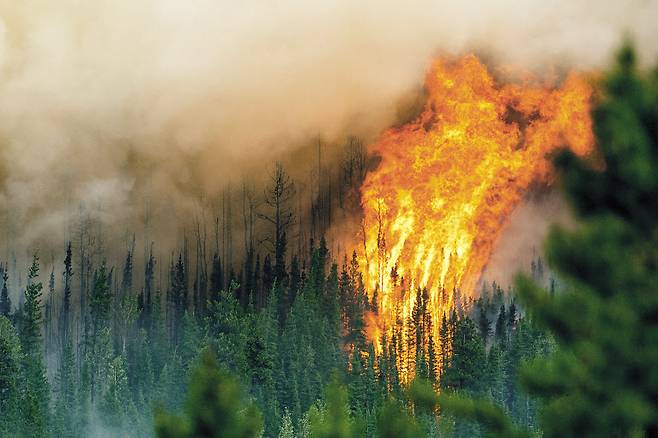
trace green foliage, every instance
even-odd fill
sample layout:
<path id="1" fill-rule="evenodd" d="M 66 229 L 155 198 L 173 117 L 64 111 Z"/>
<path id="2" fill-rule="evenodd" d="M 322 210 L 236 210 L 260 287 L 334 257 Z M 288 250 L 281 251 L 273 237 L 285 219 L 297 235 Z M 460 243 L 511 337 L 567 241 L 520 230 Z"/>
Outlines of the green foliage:
<path id="1" fill-rule="evenodd" d="M 240 438 L 257 437 L 261 429 L 260 413 L 253 403 L 246 401 L 237 383 L 224 371 L 220 369 L 212 352 L 208 349 L 201 355 L 201 360 L 193 372 L 190 382 L 185 409 L 183 415 L 172 415 L 161 411 L 156 414 L 156 434 L 160 437 L 207 437 Z"/>
<path id="2" fill-rule="evenodd" d="M 2 274 L 2 287 L 0 290 L 0 316 L 8 317 L 11 312 L 11 301 L 9 296 L 8 287 L 8 275 L 6 270 L 1 270 Z"/>
<path id="3" fill-rule="evenodd" d="M 279 431 L 278 438 L 295 438 L 294 426 L 289 411 L 285 410 L 283 415 L 281 427 Z"/>
<path id="4" fill-rule="evenodd" d="M 23 308 L 23 313 L 21 323 L 21 338 L 23 349 L 26 355 L 31 358 L 41 358 L 42 339 L 41 334 L 42 312 L 41 308 L 42 286 L 41 282 L 36 281 L 39 275 L 39 260 L 37 255 L 33 255 L 33 260 L 28 273 L 28 284 L 25 291 L 25 302 Z"/>
<path id="5" fill-rule="evenodd" d="M 335 378 L 334 381 L 326 387 L 324 396 L 325 404 L 321 405 L 313 406 L 309 412 L 309 416 L 311 427 L 311 438 L 349 438 L 361 436 L 362 425 L 357 421 L 351 417 L 348 402 L 348 393 L 345 387 L 340 384 Z"/>
<path id="6" fill-rule="evenodd" d="M 627 45 L 619 53 L 616 66 L 602 81 L 603 95 L 594 112 L 594 123 L 601 163 L 590 163 L 564 151 L 556 160 L 566 191 L 581 219 L 582 226 L 574 231 L 556 228 L 549 237 L 547 250 L 549 262 L 569 283 L 569 292 L 552 297 L 524 278 L 519 281 L 520 293 L 536 321 L 555 333 L 559 348 L 550 361 L 536 362 L 523 373 L 523 381 L 530 391 L 546 398 L 542 424 L 546 436 L 658 435 L 658 345 L 658 296 L 655 289 L 658 279 L 658 131 L 658 79 L 655 74 L 644 75 L 636 69 L 634 51 Z"/>
<path id="7" fill-rule="evenodd" d="M 20 412 L 19 402 L 21 397 L 20 390 L 20 376 L 22 360 L 22 351 L 19 337 L 11 323 L 5 316 L 0 315 L 0 413 L 0 436 L 7 436 L 13 431 L 19 430 Z"/>
<path id="8" fill-rule="evenodd" d="M 475 400 L 470 397 L 458 394 L 443 394 L 437 397 L 437 401 L 441 407 L 456 415 L 476 422 L 482 425 L 486 428 L 488 436 L 494 436 L 510 438 L 518 438 L 531 436 L 527 432 L 517 429 L 512 423 L 503 409 L 495 403 L 489 400 Z"/>
<path id="9" fill-rule="evenodd" d="M 39 258 L 35 254 L 28 275 L 28 284 L 25 291 L 25 302 L 23 309 L 20 338 L 24 355 L 22 367 L 25 384 L 23 391 L 20 409 L 24 433 L 30 436 L 38 437 L 47 435 L 49 416 L 50 391 L 46 375 L 46 371 L 43 359 L 43 349 L 41 333 L 42 313 L 41 309 L 42 283 L 37 281 L 39 273 Z"/>
<path id="10" fill-rule="evenodd" d="M 424 436 L 414 417 L 410 416 L 407 410 L 400 402 L 393 398 L 389 398 L 383 405 L 378 415 L 378 424 L 377 426 L 378 436 L 382 438 L 418 438 Z"/>
<path id="11" fill-rule="evenodd" d="M 441 381 L 441 387 L 448 389 L 465 391 L 475 393 L 481 391 L 484 378 L 485 363 L 486 359 L 484 346 L 473 321 L 469 318 L 463 318 L 454 322 L 454 335 L 451 344 L 452 354 L 449 359 Z"/>
<path id="12" fill-rule="evenodd" d="M 62 356 L 60 360 L 60 365 L 56 379 L 58 388 L 57 398 L 55 407 L 58 427 L 59 427 L 58 434 L 64 437 L 71 437 L 78 436 L 78 429 L 76 411 L 78 407 L 78 385 L 75 366 L 75 358 L 71 341 L 69 337 L 65 337 L 62 341 L 63 346 L 62 351 Z"/>

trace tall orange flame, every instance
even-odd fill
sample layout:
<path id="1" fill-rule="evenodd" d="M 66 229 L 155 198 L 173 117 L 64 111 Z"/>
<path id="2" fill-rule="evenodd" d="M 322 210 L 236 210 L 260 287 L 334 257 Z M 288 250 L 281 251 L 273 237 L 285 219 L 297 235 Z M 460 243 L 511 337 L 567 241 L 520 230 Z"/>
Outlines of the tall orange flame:
<path id="1" fill-rule="evenodd" d="M 366 281 L 371 295 L 378 291 L 378 322 L 370 325 L 372 338 L 391 328 L 397 318 L 409 319 L 413 309 L 417 287 L 427 287 L 434 329 L 438 329 L 442 314 L 453 307 L 456 289 L 464 296 L 473 296 L 476 284 L 509 215 L 533 182 L 550 182 L 551 168 L 547 154 L 561 146 L 567 146 L 581 156 L 593 149 L 590 107 L 591 87 L 582 75 L 570 74 L 558 89 L 547 86 L 498 85 L 481 61 L 471 55 L 456 61 L 437 60 L 432 65 L 426 77 L 427 101 L 419 118 L 401 127 L 389 129 L 368 150 L 382 159 L 378 167 L 368 174 L 361 190 L 364 213 L 364 247 L 360 256 L 366 268 Z M 400 287 L 402 277 L 405 285 Z"/>

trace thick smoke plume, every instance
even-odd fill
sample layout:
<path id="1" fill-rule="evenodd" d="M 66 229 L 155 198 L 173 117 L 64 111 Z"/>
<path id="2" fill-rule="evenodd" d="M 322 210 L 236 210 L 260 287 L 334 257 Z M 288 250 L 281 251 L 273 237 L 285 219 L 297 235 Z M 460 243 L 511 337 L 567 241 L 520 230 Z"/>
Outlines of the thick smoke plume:
<path id="1" fill-rule="evenodd" d="M 544 189 L 533 192 L 528 196 L 524 203 L 517 207 L 511 215 L 491 257 L 482 275 L 481 279 L 487 282 L 494 281 L 504 287 L 511 286 L 519 270 L 529 275 L 531 270 L 531 261 L 536 261 L 538 257 L 544 258 L 544 242 L 547 237 L 551 225 L 556 224 L 563 227 L 573 227 L 575 223 L 565 200 L 557 190 L 551 189 Z M 548 278 L 542 278 L 541 280 L 545 282 Z"/>
<path id="2" fill-rule="evenodd" d="M 555 1 L 435 1 L 397 2 L 368 0 L 304 2 L 296 0 L 234 2 L 210 0 L 185 2 L 170 0 L 37 0 L 27 1 L 1 0 L 0 5 L 0 201 L 5 225 L 23 246 L 50 239 L 58 242 L 81 203 L 99 219 L 108 223 L 140 223 L 146 199 L 151 199 L 151 215 L 172 225 L 188 217 L 198 199 L 218 193 L 224 185 L 269 166 L 272 160 L 320 136 L 330 142 L 350 133 L 370 138 L 397 120 L 399 103 L 413 90 L 418 89 L 429 60 L 437 54 L 476 51 L 503 63 L 541 71 L 556 67 L 591 69 L 604 66 L 625 32 L 633 38 L 646 61 L 655 57 L 655 24 L 658 17 L 658 1 L 597 2 Z"/>

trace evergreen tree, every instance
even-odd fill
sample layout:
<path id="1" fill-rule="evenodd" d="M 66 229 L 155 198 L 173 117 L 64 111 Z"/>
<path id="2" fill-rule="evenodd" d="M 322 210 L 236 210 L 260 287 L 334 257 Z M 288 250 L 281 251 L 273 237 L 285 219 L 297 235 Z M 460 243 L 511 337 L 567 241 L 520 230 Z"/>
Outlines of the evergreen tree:
<path id="1" fill-rule="evenodd" d="M 94 272 L 94 277 L 93 286 L 89 300 L 89 304 L 92 321 L 92 338 L 98 336 L 103 328 L 110 327 L 111 319 L 111 314 L 112 294 L 110 284 L 112 275 L 107 272 L 106 262 L 102 262 L 100 268 Z"/>
<path id="2" fill-rule="evenodd" d="M 79 422 L 76 413 L 78 406 L 78 383 L 75 367 L 75 358 L 71 338 L 66 338 L 63 342 L 62 355 L 57 376 L 58 392 L 58 397 L 56 403 L 56 414 L 59 425 L 58 435 L 65 437 L 72 437 L 80 435 Z"/>
<path id="3" fill-rule="evenodd" d="M 21 423 L 22 411 L 21 395 L 22 389 L 21 368 L 24 362 L 19 336 L 9 320 L 4 316 L 0 315 L 0 428 L 0 436 L 11 436 L 11 434 L 18 434 L 22 429 Z"/>
<path id="4" fill-rule="evenodd" d="M 23 422 L 23 429 L 28 436 L 38 437 L 47 435 L 49 420 L 49 408 L 50 396 L 45 367 L 43 360 L 43 349 L 41 332 L 42 328 L 42 283 L 37 281 L 39 274 L 39 259 L 35 253 L 28 275 L 28 282 L 25 292 L 25 302 L 23 308 L 21 324 L 21 344 L 24 355 L 22 367 L 25 380 L 25 387 L 20 408 Z"/>
<path id="5" fill-rule="evenodd" d="M 309 417 L 311 429 L 310 434 L 311 438 L 350 438 L 361 436 L 362 425 L 350 415 L 348 403 L 348 391 L 334 379 L 326 388 L 324 399 L 327 405 L 314 405 L 309 412 Z"/>
<path id="6" fill-rule="evenodd" d="M 170 290 L 168 295 L 171 330 L 171 340 L 174 345 L 178 345 L 182 338 L 183 318 L 188 306 L 187 275 L 186 267 L 183 259 L 183 255 L 179 254 L 177 262 L 170 267 Z"/>
<path id="7" fill-rule="evenodd" d="M 77 437 L 80 431 L 78 427 L 78 416 L 76 415 L 78 386 L 75 357 L 71 324 L 71 283 L 73 274 L 72 265 L 72 256 L 71 243 L 68 242 L 65 255 L 64 264 L 63 281 L 64 287 L 62 309 L 60 315 L 60 324 L 61 350 L 59 367 L 56 378 L 58 397 L 56 403 L 56 414 L 59 425 L 58 435 L 65 437 Z"/>
<path id="8" fill-rule="evenodd" d="M 0 291 L 0 316 L 10 317 L 11 309 L 11 301 L 9 296 L 8 287 L 8 275 L 6 269 L 2 272 L 2 287 Z"/>
<path id="9" fill-rule="evenodd" d="M 224 371 L 220 370 L 214 355 L 210 350 L 206 350 L 203 354 L 191 377 L 184 413 L 180 415 L 168 414 L 162 411 L 156 414 L 156 436 L 170 438 L 199 437 L 246 438 L 259 436 L 261 425 L 260 415 L 256 407 L 251 403 L 246 402 L 244 396 L 236 382 Z"/>
<path id="10" fill-rule="evenodd" d="M 100 403 L 99 409 L 102 421 L 107 429 L 114 431 L 117 435 L 126 435 L 134 431 L 129 426 L 130 417 L 133 413 L 133 408 L 128 385 L 128 379 L 125 360 L 124 356 L 118 356 L 109 363 L 107 377 L 108 377 L 107 388 Z"/>
<path id="11" fill-rule="evenodd" d="M 484 344 L 486 345 L 488 339 L 491 334 L 491 322 L 489 319 L 485 305 L 480 302 L 480 305 L 478 305 L 478 326 L 481 338 Z"/>
<path id="12" fill-rule="evenodd" d="M 295 255 L 292 260 L 291 265 L 289 278 L 290 304 L 294 302 L 297 295 L 299 293 L 302 279 L 301 278 L 301 270 L 298 257 Z"/>
<path id="13" fill-rule="evenodd" d="M 219 254 L 215 253 L 213 257 L 211 276 L 210 283 L 211 290 L 210 299 L 215 301 L 219 298 L 220 294 L 224 287 L 223 270 Z"/>
<path id="14" fill-rule="evenodd" d="M 249 248 L 245 257 L 244 264 L 244 270 L 243 275 L 244 279 L 241 285 L 241 303 L 244 308 L 247 308 L 253 304 L 253 299 L 256 286 L 255 282 L 254 261 L 254 253 L 253 248 Z"/>
<path id="15" fill-rule="evenodd" d="M 72 263 L 72 255 L 71 242 L 68 242 L 64 261 L 63 283 L 64 283 L 63 299 L 62 308 L 60 316 L 60 335 L 63 341 L 69 339 L 71 332 L 71 297 L 72 293 L 71 288 L 71 283 L 73 274 Z"/>
<path id="16" fill-rule="evenodd" d="M 658 387 L 656 334 L 658 330 L 656 290 L 658 247 L 655 240 L 658 218 L 658 78 L 655 72 L 645 75 L 637 70 L 634 51 L 625 46 L 618 55 L 617 65 L 603 80 L 603 96 L 593 114 L 595 135 L 604 166 L 597 166 L 566 151 L 556 159 L 568 195 L 583 224 L 575 230 L 556 229 L 548 239 L 547 252 L 551 265 L 567 282 L 567 292 L 551 296 L 527 280 L 520 283 L 520 293 L 535 320 L 552 331 L 558 340 L 559 352 L 549 360 L 537 362 L 524 373 L 524 382 L 531 391 L 546 398 L 542 423 L 545 436 L 603 435 L 626 436 L 658 436 Z"/>
<path id="17" fill-rule="evenodd" d="M 267 301 L 267 298 L 272 289 L 275 279 L 274 273 L 269 254 L 264 257 L 265 258 L 263 262 L 262 285 L 260 297 L 258 304 L 259 309 L 263 307 Z"/>
<path id="18" fill-rule="evenodd" d="M 658 304 L 655 287 L 658 280 L 658 246 L 655 238 L 658 221 L 658 74 L 644 74 L 638 71 L 633 50 L 627 46 L 620 50 L 615 68 L 602 79 L 602 94 L 593 113 L 594 127 L 599 154 L 594 160 L 579 157 L 568 151 L 560 152 L 555 162 L 567 194 L 581 222 L 579 227 L 569 230 L 555 227 L 547 242 L 547 258 L 552 268 L 564 282 L 564 292 L 553 295 L 526 277 L 519 280 L 519 294 L 534 322 L 551 331 L 557 342 L 557 351 L 549 357 L 534 361 L 522 370 L 522 384 L 533 394 L 544 399 L 541 414 L 542 435 L 549 437 L 582 436 L 658 436 L 658 380 L 657 376 L 658 347 L 656 343 Z M 490 405 L 463 400 L 447 400 L 442 407 L 487 423 L 491 432 L 498 436 L 520 436 L 523 432 L 495 427 L 509 422 L 501 410 L 492 409 Z M 515 305 L 508 313 L 509 326 L 516 327 L 515 337 L 521 349 L 529 343 L 524 338 L 527 326 L 517 321 Z"/>
<path id="19" fill-rule="evenodd" d="M 400 401 L 392 398 L 384 403 L 381 410 L 378 415 L 378 419 L 377 436 L 384 438 L 420 438 L 424 436 L 418 425 L 414 419 L 405 408 Z"/>
<path id="20" fill-rule="evenodd" d="M 442 377 L 441 382 L 442 387 L 448 389 L 464 391 L 474 393 L 481 391 L 484 376 L 485 352 L 481 339 L 473 322 L 468 318 L 462 318 L 455 323 L 454 335 L 451 340 L 451 355 L 449 363 Z"/>
<path id="21" fill-rule="evenodd" d="M 495 331 L 496 339 L 501 342 L 505 342 L 507 339 L 507 315 L 505 305 L 501 304 L 500 308 L 496 322 L 496 326 Z"/>
<path id="22" fill-rule="evenodd" d="M 508 332 L 510 332 L 514 330 L 516 326 L 518 319 L 517 312 L 517 308 L 516 304 L 513 299 L 511 305 L 510 303 L 509 311 L 507 315 L 508 320 L 507 323 Z"/>
<path id="23" fill-rule="evenodd" d="M 296 438 L 293 424 L 290 412 L 286 409 L 284 412 L 282 423 L 279 431 L 278 438 Z"/>
<path id="24" fill-rule="evenodd" d="M 146 261 L 144 273 L 144 284 L 141 302 L 141 326 L 147 328 L 150 332 L 153 328 L 153 319 L 155 292 L 154 280 L 156 260 L 153 255 L 153 250 L 151 247 L 148 258 Z M 159 307 L 154 311 L 159 312 Z"/>

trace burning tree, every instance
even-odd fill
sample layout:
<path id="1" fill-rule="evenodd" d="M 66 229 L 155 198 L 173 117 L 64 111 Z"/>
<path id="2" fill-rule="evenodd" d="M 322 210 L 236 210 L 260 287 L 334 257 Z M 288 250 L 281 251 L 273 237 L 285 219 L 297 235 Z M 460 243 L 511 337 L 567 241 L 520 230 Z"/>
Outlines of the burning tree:
<path id="1" fill-rule="evenodd" d="M 369 150 L 382 158 L 379 167 L 367 175 L 361 190 L 364 213 L 364 248 L 361 259 L 366 267 L 366 282 L 371 296 L 376 290 L 378 297 L 378 314 L 390 340 L 398 318 L 402 319 L 404 327 L 413 314 L 418 288 L 427 288 L 434 338 L 438 339 L 442 315 L 456 308 L 459 313 L 464 301 L 473 297 L 475 286 L 509 215 L 522 199 L 529 186 L 536 182 L 550 182 L 552 169 L 547 154 L 566 143 L 579 156 L 589 153 L 593 145 L 589 105 L 591 90 L 584 76 L 570 74 L 560 87 L 507 84 L 498 86 L 486 68 L 474 55 L 455 61 L 436 60 L 427 74 L 426 84 L 428 99 L 420 116 L 409 124 L 386 131 Z M 403 362 L 410 365 L 402 377 L 406 381 L 413 376 L 415 358 L 404 357 Z M 403 328 L 396 336 L 404 345 L 413 333 Z"/>
<path id="2" fill-rule="evenodd" d="M 619 54 L 616 68 L 602 80 L 604 95 L 594 112 L 594 126 L 601 160 L 595 163 L 584 160 L 569 151 L 563 151 L 555 161 L 568 195 L 582 224 L 575 232 L 556 228 L 548 239 L 548 260 L 567 281 L 568 287 L 564 294 L 551 295 L 525 277 L 519 280 L 520 293 L 534 320 L 552 332 L 558 341 L 558 351 L 549 359 L 536 360 L 523 371 L 522 382 L 530 392 L 545 399 L 541 422 L 543 434 L 550 437 L 579 436 L 658 436 L 658 370 L 656 366 L 658 359 L 658 301 L 656 291 L 658 276 L 656 231 L 658 224 L 658 75 L 642 75 L 637 69 L 633 50 L 626 46 Z M 495 436 L 530 436 L 523 431 L 515 430 L 502 412 L 485 403 L 475 403 L 470 400 L 447 398 L 442 407 L 487 424 Z"/>

